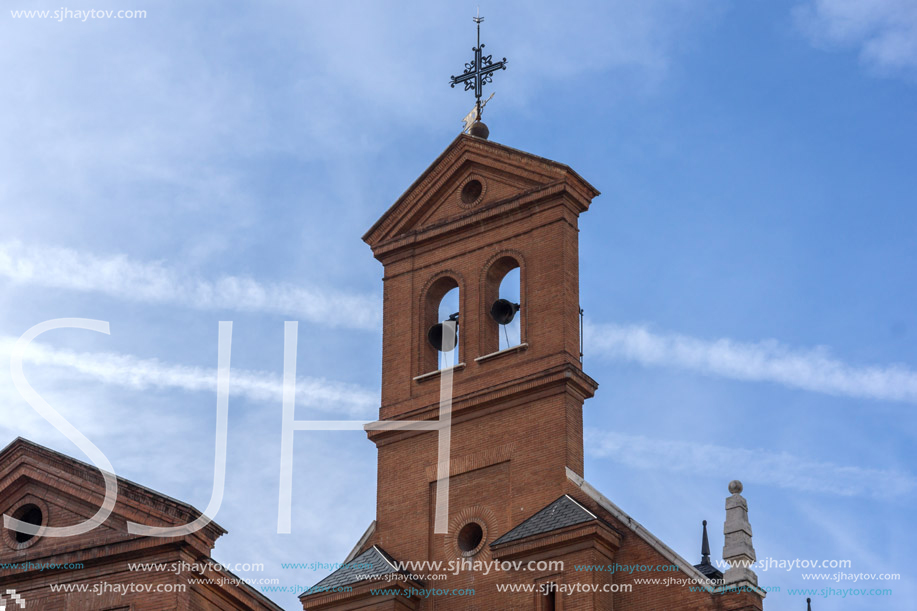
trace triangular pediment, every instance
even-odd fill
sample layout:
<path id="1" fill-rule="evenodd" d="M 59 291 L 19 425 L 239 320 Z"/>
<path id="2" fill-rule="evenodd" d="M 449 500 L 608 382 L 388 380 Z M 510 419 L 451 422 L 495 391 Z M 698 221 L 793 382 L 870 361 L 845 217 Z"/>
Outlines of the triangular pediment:
<path id="1" fill-rule="evenodd" d="M 457 221 L 474 217 L 498 204 L 520 200 L 525 196 L 565 184 L 587 202 L 599 192 L 565 165 L 479 138 L 462 134 L 456 138 L 374 225 L 362 238 L 372 247 Z"/>
<path id="2" fill-rule="evenodd" d="M 9 515 L 15 515 L 15 509 L 27 505 L 37 505 L 46 517 L 46 526 L 61 527 L 72 526 L 93 518 L 99 507 L 92 504 L 92 500 L 79 493 L 73 487 L 48 487 L 48 473 L 27 463 L 23 464 L 0 483 L 0 512 Z M 126 517 L 117 513 L 118 505 L 105 522 L 97 526 L 89 533 L 66 538 L 68 544 L 80 543 L 84 540 L 91 540 L 94 546 L 127 537 Z"/>
<path id="3" fill-rule="evenodd" d="M 49 527 L 66 527 L 84 522 L 95 515 L 104 499 L 105 485 L 101 472 L 91 465 L 20 438 L 16 440 L 0 452 L 0 513 L 13 514 L 26 504 L 37 506 L 44 517 L 43 524 Z M 175 526 L 192 522 L 201 514 L 191 506 L 119 477 L 117 500 L 110 517 L 87 533 L 70 537 L 38 537 L 33 551 L 41 554 L 86 549 L 137 539 L 139 535 L 129 533 L 126 526 L 129 521 L 150 526 Z M 216 539 L 226 531 L 213 522 L 191 536 L 200 547 L 209 551 Z M 0 556 L 15 551 L 6 540 L 6 546 L 0 545 Z M 4 530 L 2 537 L 16 536 Z"/>

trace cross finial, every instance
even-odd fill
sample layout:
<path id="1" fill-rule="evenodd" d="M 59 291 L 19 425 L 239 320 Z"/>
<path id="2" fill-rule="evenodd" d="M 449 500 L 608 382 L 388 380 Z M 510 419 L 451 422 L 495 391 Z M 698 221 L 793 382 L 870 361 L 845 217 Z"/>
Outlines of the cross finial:
<path id="1" fill-rule="evenodd" d="M 506 69 L 507 61 L 505 57 L 500 61 L 492 62 L 492 55 L 483 56 L 483 45 L 480 41 L 480 25 L 484 18 L 480 16 L 478 9 L 478 14 L 473 19 L 477 26 L 477 46 L 473 48 L 474 58 L 471 62 L 465 64 L 465 70 L 460 76 L 451 76 L 450 85 L 454 88 L 456 84 L 464 83 L 464 91 L 473 89 L 475 93 L 477 121 L 480 121 L 483 108 L 481 101 L 483 85 L 492 81 L 492 75 L 495 71 Z"/>

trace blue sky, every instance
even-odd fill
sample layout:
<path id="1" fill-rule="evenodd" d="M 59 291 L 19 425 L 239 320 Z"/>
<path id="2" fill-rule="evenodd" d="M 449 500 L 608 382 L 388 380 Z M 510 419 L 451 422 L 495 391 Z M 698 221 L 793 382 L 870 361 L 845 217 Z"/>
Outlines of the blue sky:
<path id="1" fill-rule="evenodd" d="M 481 4 L 486 49 L 509 59 L 509 69 L 496 75 L 486 113 L 492 140 L 569 164 L 604 193 L 581 219 L 581 290 L 588 328 L 584 369 L 602 385 L 586 406 L 586 479 L 689 560 L 699 556 L 700 520 L 709 520 L 714 558 L 720 557 L 727 481 L 744 481 L 758 558 L 850 559 L 852 573 L 900 573 L 900 580 L 865 585 L 894 589 L 882 608 L 907 609 L 917 593 L 913 566 L 917 381 L 917 205 L 917 6 L 907 0 L 681 1 L 508 3 Z M 146 19 L 15 19 L 6 9 L 60 9 L 45 0 L 10 0 L 0 16 L 0 348 L 7 362 L 12 341 L 34 324 L 60 316 L 110 320 L 111 335 L 61 330 L 40 338 L 25 367 L 33 385 L 107 454 L 119 474 L 201 507 L 208 505 L 212 478 L 217 322 L 234 320 L 227 495 L 217 521 L 229 530 L 214 554 L 226 562 L 262 562 L 283 585 L 315 583 L 322 573 L 282 571 L 279 563 L 341 561 L 374 516 L 375 452 L 359 432 L 296 433 L 292 535 L 276 535 L 283 321 L 300 320 L 298 418 L 373 418 L 380 382 L 381 268 L 359 238 L 456 135 L 473 100 L 447 83 L 471 56 L 473 3 L 263 3 L 100 1 L 87 8 L 147 10 Z M 16 391 L 4 366 L 0 371 L 0 446 L 19 434 L 78 457 L 79 450 L 34 413 Z M 793 587 L 863 587 L 859 584 L 804 581 L 799 570 L 758 572 L 760 583 L 783 588 L 766 599 L 770 609 L 803 609 L 804 599 L 785 592 Z M 872 609 L 870 597 L 816 598 L 815 609 Z M 277 597 L 286 608 L 298 608 L 293 596 Z"/>

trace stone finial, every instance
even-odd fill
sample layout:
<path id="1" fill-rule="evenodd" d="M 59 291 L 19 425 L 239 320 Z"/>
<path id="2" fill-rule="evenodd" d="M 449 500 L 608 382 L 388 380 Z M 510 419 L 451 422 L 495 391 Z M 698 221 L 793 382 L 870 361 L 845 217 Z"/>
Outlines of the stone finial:
<path id="1" fill-rule="evenodd" d="M 731 567 L 724 572 L 724 584 L 729 585 L 746 585 L 757 586 L 757 577 L 751 567 L 756 560 L 756 556 L 752 543 L 752 530 L 748 518 L 748 511 L 746 499 L 740 495 L 743 487 L 740 481 L 734 479 L 728 486 L 731 496 L 727 498 L 725 503 L 726 513 L 726 518 L 724 526 L 724 539 L 723 558 Z"/>
<path id="2" fill-rule="evenodd" d="M 812 611 L 811 606 L 811 598 L 807 598 L 807 611 Z"/>

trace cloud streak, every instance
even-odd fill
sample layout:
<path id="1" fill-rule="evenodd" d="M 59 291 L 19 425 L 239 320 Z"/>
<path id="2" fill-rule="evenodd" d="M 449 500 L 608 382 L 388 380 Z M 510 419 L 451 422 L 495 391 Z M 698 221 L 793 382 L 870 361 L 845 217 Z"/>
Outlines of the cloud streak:
<path id="1" fill-rule="evenodd" d="M 307 288 L 284 284 L 265 284 L 249 277 L 227 276 L 208 281 L 158 262 L 138 262 L 123 255 L 99 256 L 65 248 L 26 246 L 18 242 L 0 243 L 0 276 L 19 284 L 102 294 L 123 300 L 156 305 L 172 305 L 204 310 L 228 310 L 277 314 L 329 326 L 344 326 L 364 330 L 377 330 L 381 324 L 377 300 L 372 297 L 319 288 Z M 598 324 L 586 326 L 590 347 L 606 358 L 636 362 L 648 366 L 669 366 L 737 380 L 765 382 L 832 395 L 917 403 L 917 372 L 903 365 L 853 367 L 831 356 L 826 348 L 794 349 L 773 340 L 747 344 L 729 339 L 704 340 L 674 333 L 658 333 L 643 325 Z M 128 373 L 143 371 L 153 381 L 156 361 L 125 361 L 134 357 L 109 355 L 103 359 L 106 371 Z M 199 372 L 186 375 L 179 369 L 171 369 L 165 378 L 197 388 L 192 381 Z M 246 381 L 248 392 L 257 395 L 264 376 L 257 375 Z M 73 368 L 88 367 L 87 363 L 72 361 Z M 102 369 L 87 373 L 103 375 Z"/>
<path id="2" fill-rule="evenodd" d="M 636 362 L 648 366 L 668 366 L 736 380 L 770 382 L 789 387 L 839 396 L 917 403 L 917 372 L 901 365 L 855 367 L 833 358 L 825 348 L 803 350 L 793 349 L 774 340 L 751 343 L 738 342 L 730 339 L 704 340 L 677 334 L 656 334 L 644 325 L 587 325 L 590 348 L 607 358 Z"/>
<path id="3" fill-rule="evenodd" d="M 912 475 L 896 471 L 837 465 L 829 462 L 814 462 L 783 452 L 778 453 L 706 444 L 653 439 L 642 436 L 592 430 L 586 430 L 586 449 L 591 456 L 611 459 L 634 468 L 650 470 L 700 474 L 727 479 L 739 478 L 743 481 L 789 489 L 851 497 L 889 498 L 912 493 L 917 487 L 917 479 Z"/>
<path id="4" fill-rule="evenodd" d="M 34 341 L 27 350 L 24 359 L 33 364 L 64 369 L 70 377 L 74 374 L 105 384 L 135 390 L 158 389 L 174 389 L 192 392 L 216 392 L 217 369 L 163 363 L 156 359 L 141 359 L 133 356 L 114 353 L 87 353 L 55 348 Z M 379 399 L 377 393 L 358 386 L 324 379 L 298 376 L 297 381 L 297 405 L 336 415 L 371 420 L 375 417 Z M 273 373 L 232 368 L 230 382 L 230 396 L 243 396 L 253 401 L 282 403 L 282 376 Z M 0 352 L 9 355 L 15 340 L 10 338 L 0 341 Z"/>
<path id="5" fill-rule="evenodd" d="M 380 324 L 378 300 L 371 296 L 295 286 L 288 284 L 265 284 L 244 276 L 224 276 L 214 281 L 205 280 L 158 262 L 138 262 L 123 255 L 99 256 L 66 248 L 27 246 L 14 241 L 0 244 L 0 275 L 20 284 L 103 294 L 128 301 L 150 304 L 175 305 L 204 310 L 225 310 L 289 315 L 303 320 L 331 326 L 344 326 L 366 330 L 377 330 Z"/>
<path id="6" fill-rule="evenodd" d="M 798 24 L 817 46 L 859 46 L 862 61 L 867 64 L 884 71 L 917 68 L 917 5 L 911 0 L 815 0 L 795 8 L 794 15 Z"/>
<path id="7" fill-rule="evenodd" d="M 805 460 L 791 454 L 687 442 L 663 440 L 591 429 L 586 431 L 586 450 L 592 457 L 611 459 L 634 468 L 683 473 L 701 473 L 724 478 L 739 477 L 746 481 L 788 489 L 853 497 L 887 498 L 908 494 L 917 489 L 917 478 L 898 471 L 847 466 Z M 216 392 L 216 369 L 163 363 L 156 359 L 141 359 L 133 356 L 107 352 L 91 353 L 59 349 L 34 341 L 26 354 L 26 360 L 32 364 L 57 370 L 58 382 L 77 377 L 132 390 L 171 389 L 192 392 Z M 323 413 L 370 420 L 374 417 L 379 395 L 359 386 L 305 376 L 297 381 L 297 401 L 299 405 Z M 280 375 L 262 371 L 232 369 L 230 388 L 231 396 L 243 396 L 253 401 L 280 403 L 282 396 L 282 380 Z M 0 352 L 8 355 L 14 341 L 11 337 L 0 341 Z"/>
<path id="8" fill-rule="evenodd" d="M 265 284 L 249 277 L 227 276 L 208 281 L 158 262 L 137 262 L 121 254 L 104 257 L 65 248 L 26 246 L 18 242 L 0 243 L 0 276 L 19 284 L 103 294 L 123 300 L 158 305 L 172 305 L 204 310 L 228 310 L 278 314 L 330 326 L 344 326 L 364 330 L 377 330 L 380 324 L 378 305 L 373 297 L 318 288 L 306 288 L 285 284 Z M 794 388 L 834 395 L 917 403 L 917 372 L 903 365 L 855 367 L 832 357 L 826 348 L 793 349 L 774 340 L 746 344 L 729 339 L 706 340 L 673 333 L 655 333 L 645 325 L 587 324 L 590 347 L 606 358 L 633 361 L 649 366 L 669 366 L 737 380 L 771 382 Z M 152 361 L 124 361 L 133 357 L 109 356 L 104 359 L 106 371 L 128 373 L 143 370 L 154 381 Z M 196 377 L 174 369 L 165 377 L 195 386 L 189 381 Z M 248 381 L 248 392 L 256 394 L 263 377 L 257 375 Z M 73 367 L 88 367 L 87 363 L 72 362 Z M 144 370 L 144 363 L 152 366 Z"/>

